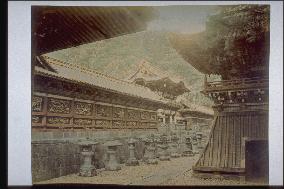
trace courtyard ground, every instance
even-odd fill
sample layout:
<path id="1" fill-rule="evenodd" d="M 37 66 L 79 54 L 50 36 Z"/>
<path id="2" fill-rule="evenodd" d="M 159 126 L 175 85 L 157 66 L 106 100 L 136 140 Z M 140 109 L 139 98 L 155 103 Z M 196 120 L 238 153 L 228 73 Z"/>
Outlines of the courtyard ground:
<path id="1" fill-rule="evenodd" d="M 73 174 L 52 179 L 35 183 L 36 184 L 69 183 L 67 184 L 76 183 L 101 184 L 108 184 L 131 185 L 252 185 L 255 183 L 246 183 L 245 181 L 224 179 L 204 179 L 193 177 L 191 168 L 197 160 L 198 156 L 193 157 L 188 157 L 172 158 L 171 161 L 161 161 L 156 165 L 148 165 L 141 162 L 139 166 L 129 166 L 121 165 L 122 169 L 118 171 L 106 171 L 102 169 L 97 170 L 98 173 L 97 176 L 91 177 L 81 177 L 76 174 Z"/>

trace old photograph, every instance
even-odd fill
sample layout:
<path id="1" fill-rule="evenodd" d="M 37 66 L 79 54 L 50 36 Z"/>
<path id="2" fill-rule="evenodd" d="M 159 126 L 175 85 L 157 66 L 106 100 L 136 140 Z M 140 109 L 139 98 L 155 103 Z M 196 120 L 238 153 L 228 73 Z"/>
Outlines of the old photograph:
<path id="1" fill-rule="evenodd" d="M 106 184 L 129 185 L 178 185 L 185 186 L 208 185 L 268 185 L 269 179 L 268 121 L 269 107 L 268 97 L 269 89 L 270 6 L 262 4 L 238 4 L 234 5 L 190 5 L 150 6 L 46 6 L 40 5 L 31 7 L 31 82 L 32 104 L 31 147 L 32 177 L 33 184 Z"/>

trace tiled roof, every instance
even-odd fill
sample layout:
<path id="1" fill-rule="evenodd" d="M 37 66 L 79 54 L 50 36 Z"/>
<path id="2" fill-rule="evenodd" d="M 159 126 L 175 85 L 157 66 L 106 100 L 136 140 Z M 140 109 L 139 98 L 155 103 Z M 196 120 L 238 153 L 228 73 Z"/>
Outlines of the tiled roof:
<path id="1" fill-rule="evenodd" d="M 137 78 L 142 78 L 147 81 L 156 80 L 164 78 L 170 78 L 173 82 L 178 83 L 181 81 L 183 81 L 183 79 L 179 78 L 176 76 L 170 75 L 169 73 L 165 72 L 151 64 L 151 63 L 145 60 L 143 60 L 138 64 L 137 69 L 134 74 L 129 75 L 125 80 L 131 82 L 132 82 Z M 148 73 L 143 73 L 146 71 Z"/>
<path id="2" fill-rule="evenodd" d="M 180 111 L 185 111 L 198 112 L 209 115 L 214 115 L 214 112 L 212 108 L 207 106 L 200 105 L 191 103 L 185 100 L 183 100 L 180 102 L 186 106 L 187 107 Z"/>
<path id="3" fill-rule="evenodd" d="M 68 63 L 43 55 L 42 58 L 57 72 L 53 72 L 38 66 L 35 67 L 35 72 L 47 75 L 70 80 L 82 83 L 93 85 L 93 86 L 132 96 L 143 98 L 158 102 L 167 103 L 166 101 L 162 99 L 159 95 L 153 92 L 148 88 L 121 80 L 87 68 L 73 64 Z"/>

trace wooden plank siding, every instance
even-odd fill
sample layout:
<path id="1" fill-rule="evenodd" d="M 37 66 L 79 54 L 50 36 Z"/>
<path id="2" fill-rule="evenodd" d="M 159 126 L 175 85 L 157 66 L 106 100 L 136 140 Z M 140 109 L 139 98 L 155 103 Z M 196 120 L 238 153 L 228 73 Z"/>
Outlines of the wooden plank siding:
<path id="1" fill-rule="evenodd" d="M 268 112 L 262 112 L 252 111 L 250 112 L 237 112 L 232 113 L 228 112 L 221 115 L 217 114 L 214 120 L 212 129 L 209 137 L 208 143 L 196 164 L 193 168 L 194 171 L 210 171 L 231 172 L 233 169 L 244 171 L 241 169 L 245 168 L 243 164 L 245 151 L 244 140 L 252 138 L 255 139 L 268 139 Z"/>

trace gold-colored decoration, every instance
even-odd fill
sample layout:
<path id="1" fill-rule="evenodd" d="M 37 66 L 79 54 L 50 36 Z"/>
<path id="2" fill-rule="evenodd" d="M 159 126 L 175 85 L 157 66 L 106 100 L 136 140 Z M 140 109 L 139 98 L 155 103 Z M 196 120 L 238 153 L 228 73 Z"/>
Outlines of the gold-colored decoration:
<path id="1" fill-rule="evenodd" d="M 75 102 L 75 113 L 79 115 L 84 115 L 88 116 L 91 115 L 92 111 L 92 104 L 87 103 Z"/>
<path id="2" fill-rule="evenodd" d="M 32 116 L 32 123 L 41 123 L 42 121 L 42 117 L 38 116 Z"/>
<path id="3" fill-rule="evenodd" d="M 54 113 L 66 113 L 66 114 L 70 113 L 71 102 L 67 100 L 58 99 L 52 98 L 49 99 L 48 107 L 48 111 Z"/>
<path id="4" fill-rule="evenodd" d="M 113 126 L 116 127 L 123 127 L 123 121 L 113 121 Z"/>
<path id="5" fill-rule="evenodd" d="M 33 95 L 32 102 L 32 111 L 38 112 L 42 111 L 42 106 L 43 98 L 42 97 L 34 96 Z"/>
<path id="6" fill-rule="evenodd" d="M 120 118 L 120 119 L 124 118 L 125 113 L 123 109 L 121 108 L 113 108 L 113 117 L 116 118 Z"/>
<path id="7" fill-rule="evenodd" d="M 155 123 L 150 123 L 149 126 L 152 127 L 157 127 L 157 124 Z"/>
<path id="8" fill-rule="evenodd" d="M 148 127 L 148 123 L 142 122 L 141 121 L 140 126 L 144 128 Z"/>
<path id="9" fill-rule="evenodd" d="M 90 119 L 74 119 L 74 124 L 79 125 L 91 125 L 92 124 L 92 120 Z"/>
<path id="10" fill-rule="evenodd" d="M 108 120 L 96 120 L 95 123 L 96 126 L 103 127 L 109 127 L 111 124 L 112 123 Z"/>
<path id="11" fill-rule="evenodd" d="M 142 112 L 141 113 L 141 119 L 144 120 L 150 119 L 150 117 L 149 112 L 144 111 Z"/>
<path id="12" fill-rule="evenodd" d="M 47 123 L 52 124 L 69 124 L 70 123 L 70 119 L 69 118 L 61 117 L 48 117 L 47 119 Z"/>
<path id="13" fill-rule="evenodd" d="M 139 112 L 136 110 L 128 110 L 128 118 L 134 120 L 138 119 L 139 117 Z"/>
<path id="14" fill-rule="evenodd" d="M 136 127 L 137 126 L 137 122 L 133 121 L 129 121 L 128 123 L 127 121 L 127 126 L 132 127 Z"/>
<path id="15" fill-rule="evenodd" d="M 151 113 L 150 116 L 150 120 L 156 120 L 157 118 L 157 117 L 156 113 Z"/>
<path id="16" fill-rule="evenodd" d="M 110 117 L 111 115 L 111 107 L 101 105 L 97 105 L 97 115 L 103 117 Z"/>

